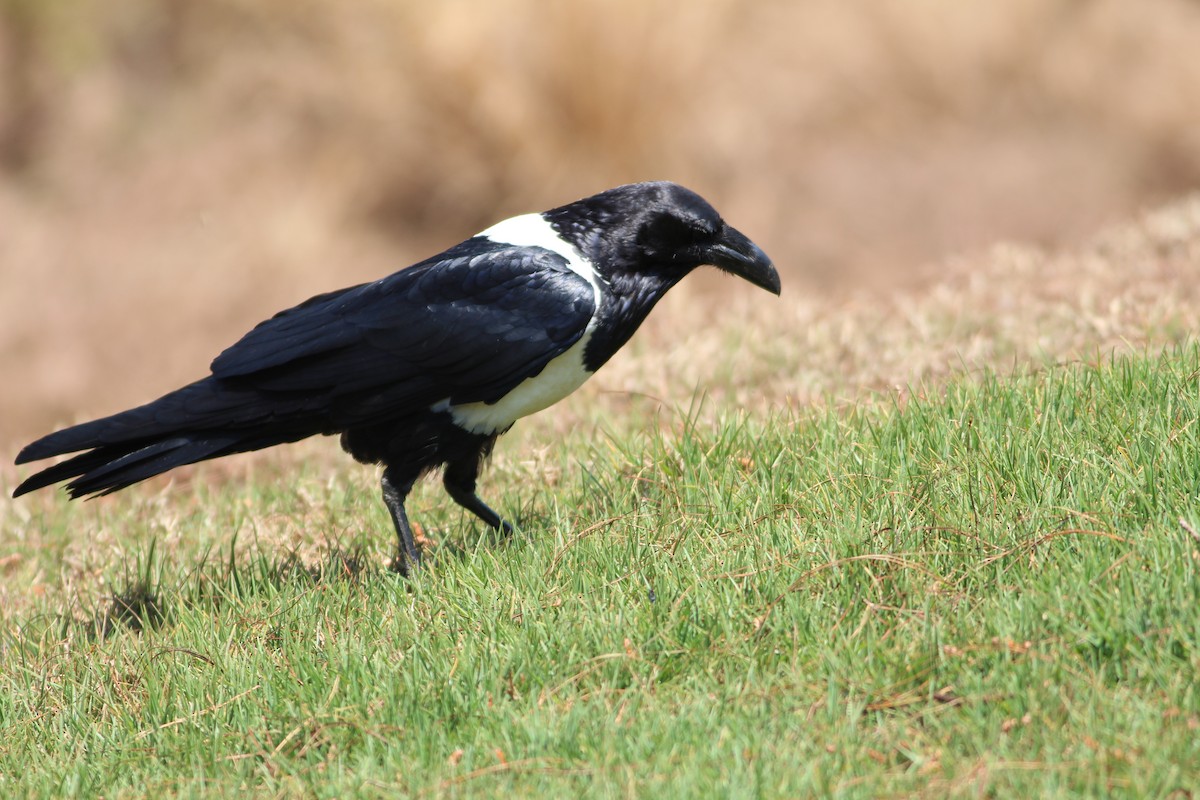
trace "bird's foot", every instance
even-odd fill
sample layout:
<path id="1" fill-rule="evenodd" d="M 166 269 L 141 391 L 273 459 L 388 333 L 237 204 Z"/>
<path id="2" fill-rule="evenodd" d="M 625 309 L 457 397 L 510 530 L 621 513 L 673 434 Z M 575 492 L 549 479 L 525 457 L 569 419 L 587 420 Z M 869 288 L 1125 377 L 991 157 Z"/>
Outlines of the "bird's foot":
<path id="1" fill-rule="evenodd" d="M 403 551 L 398 551 L 389 564 L 389 570 L 394 573 L 406 578 L 412 578 L 422 566 L 423 560 L 419 555 L 415 558 L 408 557 Z"/>
<path id="2" fill-rule="evenodd" d="M 505 520 L 498 520 L 498 524 L 491 527 L 490 542 L 493 546 L 507 544 L 513 537 L 515 530 L 514 526 Z"/>

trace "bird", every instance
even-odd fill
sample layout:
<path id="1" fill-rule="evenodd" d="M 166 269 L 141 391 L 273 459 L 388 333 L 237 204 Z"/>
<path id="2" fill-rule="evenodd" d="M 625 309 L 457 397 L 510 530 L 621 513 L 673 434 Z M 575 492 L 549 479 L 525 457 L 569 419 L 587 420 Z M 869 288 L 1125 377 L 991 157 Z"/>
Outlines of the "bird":
<path id="1" fill-rule="evenodd" d="M 62 482 L 71 498 L 107 495 L 179 466 L 322 435 L 339 435 L 342 448 L 360 463 L 382 466 L 381 491 L 398 539 L 394 568 L 406 576 L 423 561 L 405 509 L 405 500 L 420 477 L 439 469 L 449 498 L 504 536 L 514 529 L 477 495 L 477 479 L 497 440 L 521 418 L 551 406 L 577 389 L 624 345 L 667 291 L 698 267 L 708 264 L 779 296 L 780 274 L 761 248 L 729 224 L 698 194 L 673 182 L 655 181 L 620 186 L 546 211 L 508 218 L 440 253 L 375 281 L 317 295 L 258 324 L 211 362 L 209 375 L 142 406 L 50 433 L 21 449 L 16 464 L 75 454 L 28 477 L 14 490 L 13 497 Z"/>

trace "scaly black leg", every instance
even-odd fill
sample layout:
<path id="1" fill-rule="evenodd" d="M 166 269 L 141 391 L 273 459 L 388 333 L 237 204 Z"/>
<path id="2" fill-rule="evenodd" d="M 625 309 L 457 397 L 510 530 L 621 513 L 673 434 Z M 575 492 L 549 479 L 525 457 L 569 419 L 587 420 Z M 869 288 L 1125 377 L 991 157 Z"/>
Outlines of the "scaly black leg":
<path id="1" fill-rule="evenodd" d="M 513 528 L 509 523 L 501 519 L 499 515 L 481 500 L 475 492 L 481 457 L 481 453 L 475 456 L 448 464 L 444 474 L 443 483 L 451 498 L 462 507 L 473 513 L 493 529 L 500 531 L 506 537 L 512 534 Z"/>
<path id="2" fill-rule="evenodd" d="M 381 482 L 383 498 L 389 510 L 396 530 L 398 541 L 398 551 L 395 567 L 400 574 L 408 577 L 411 563 L 412 568 L 421 567 L 421 553 L 415 541 L 404 506 L 404 502 L 413 485 L 413 480 L 399 480 L 390 469 L 385 469 Z"/>

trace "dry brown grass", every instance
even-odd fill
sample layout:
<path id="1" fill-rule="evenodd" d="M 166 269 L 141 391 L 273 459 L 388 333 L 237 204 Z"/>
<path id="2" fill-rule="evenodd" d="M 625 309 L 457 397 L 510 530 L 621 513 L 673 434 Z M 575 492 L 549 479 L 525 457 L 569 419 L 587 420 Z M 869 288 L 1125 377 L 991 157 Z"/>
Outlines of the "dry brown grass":
<path id="1" fill-rule="evenodd" d="M 1018 373 L 1057 363 L 1107 358 L 1113 353 L 1154 351 L 1195 337 L 1200 327 L 1200 195 L 1194 195 L 1110 228 L 1076 248 L 1050 252 L 1027 244 L 1001 243 L 983 253 L 949 260 L 940 266 L 942 277 L 929 285 L 888 294 L 864 293 L 832 302 L 825 295 L 784 295 L 779 303 L 750 291 L 738 294 L 734 309 L 715 309 L 712 297 L 688 296 L 686 288 L 665 300 L 669 312 L 650 319 L 632 354 L 618 358 L 592 381 L 598 396 L 589 402 L 604 402 L 605 393 L 637 392 L 686 402 L 686 389 L 699 386 L 724 403 L 759 409 L 786 404 L 801 406 L 829 402 L 869 402 L 876 393 L 888 397 L 935 389 L 951 375 L 987 370 Z"/>
<path id="2" fill-rule="evenodd" d="M 1088 246 L 1077 255 L 1047 255 L 1109 221 L 1197 186 L 1200 167 L 1200 90 L 1200 7 L 1183 0 L 1025 0 L 985 5 L 935 0 L 776 2 L 499 2 L 126 0 L 118 11 L 82 0 L 0 1 L 0 371 L 9 381 L 0 399 L 0 442 L 14 443 L 59 423 L 135 404 L 201 374 L 206 360 L 261 317 L 315 292 L 387 273 L 510 212 L 540 208 L 628 180 L 667 176 L 698 188 L 773 255 L 785 272 L 784 300 L 756 297 L 753 329 L 726 312 L 715 330 L 684 337 L 710 280 L 670 298 L 642 342 L 666 342 L 671 358 L 622 359 L 600 384 L 666 394 L 712 380 L 682 356 L 729 341 L 743 338 L 746 350 L 725 371 L 739 397 L 785 396 L 804 403 L 835 385 L 877 387 L 1044 351 L 1052 357 L 1114 342 L 1148 325 L 1150 338 L 1179 335 L 1193 296 L 1179 275 L 1193 257 Z M 946 261 L 947 254 L 979 251 L 1002 238 L 1034 243 Z"/>

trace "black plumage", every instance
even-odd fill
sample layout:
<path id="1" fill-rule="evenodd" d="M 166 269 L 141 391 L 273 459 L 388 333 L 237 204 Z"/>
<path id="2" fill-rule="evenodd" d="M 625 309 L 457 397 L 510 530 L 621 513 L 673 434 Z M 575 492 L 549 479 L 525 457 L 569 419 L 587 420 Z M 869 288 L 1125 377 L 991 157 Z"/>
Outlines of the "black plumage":
<path id="1" fill-rule="evenodd" d="M 17 457 L 18 464 L 70 453 L 78 454 L 32 475 L 17 487 L 14 496 L 66 480 L 70 497 L 107 494 L 181 465 L 320 435 L 340 434 L 343 448 L 360 462 L 381 464 L 383 495 L 397 530 L 401 569 L 421 560 L 404 509 L 405 498 L 422 473 L 445 466 L 443 482 L 452 498 L 494 528 L 510 529 L 474 492 L 480 467 L 499 437 L 519 418 L 561 399 L 605 363 L 630 337 L 663 294 L 696 266 L 709 263 L 778 294 L 780 278 L 759 247 L 728 225 L 696 194 L 669 182 L 626 185 L 543 213 L 510 219 L 439 254 L 378 281 L 322 294 L 264 321 L 213 360 L 210 375 L 143 406 L 50 434 L 25 447 Z"/>

